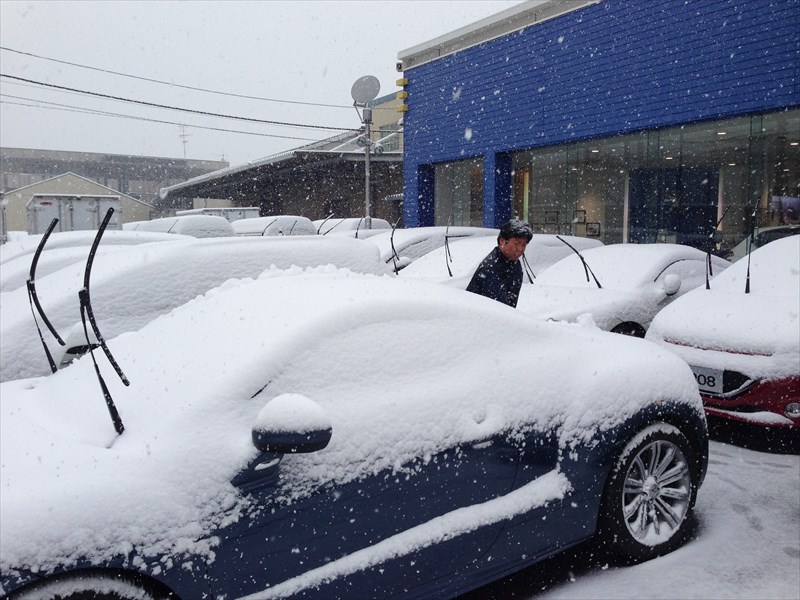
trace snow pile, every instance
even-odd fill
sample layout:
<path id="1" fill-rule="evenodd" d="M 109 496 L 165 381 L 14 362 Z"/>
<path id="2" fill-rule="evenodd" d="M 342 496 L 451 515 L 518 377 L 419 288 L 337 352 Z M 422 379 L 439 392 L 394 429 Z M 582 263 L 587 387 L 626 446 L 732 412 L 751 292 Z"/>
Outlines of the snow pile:
<path id="1" fill-rule="evenodd" d="M 135 331 L 108 342 L 132 385 L 124 387 L 101 357 L 103 371 L 127 430 L 116 438 L 88 356 L 50 377 L 4 383 L 0 388 L 0 490 L 0 568 L 49 566 L 78 559 L 79 552 L 95 563 L 135 549 L 141 555 L 197 553 L 213 558 L 214 531 L 242 517 L 248 501 L 230 481 L 257 457 L 250 432 L 269 401 L 297 393 L 322 408 L 333 427 L 330 445 L 319 453 L 285 456 L 275 501 L 290 502 L 320 485 L 358 480 L 385 469 L 401 471 L 448 447 L 531 428 L 556 428 L 564 448 L 616 425 L 647 404 L 667 398 L 703 409 L 689 368 L 674 355 L 647 342 L 570 326 L 540 323 L 494 301 L 443 286 L 352 273 L 327 266 L 309 270 L 267 271 L 257 281 L 232 280 Z M 503 518 L 539 499 L 562 495 L 567 482 L 555 475 L 550 483 L 542 482 L 505 502 L 466 512 L 464 518 Z M 313 418 L 321 415 L 299 408 L 291 419 Z"/>

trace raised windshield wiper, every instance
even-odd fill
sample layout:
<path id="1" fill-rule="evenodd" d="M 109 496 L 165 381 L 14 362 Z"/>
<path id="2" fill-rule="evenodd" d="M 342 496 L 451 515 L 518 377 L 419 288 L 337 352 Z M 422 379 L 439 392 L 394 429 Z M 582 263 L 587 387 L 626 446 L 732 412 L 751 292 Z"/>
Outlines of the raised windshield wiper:
<path id="1" fill-rule="evenodd" d="M 262 231 L 261 235 L 262 237 L 264 236 L 267 229 L 278 220 L 277 217 L 267 225 Z"/>
<path id="2" fill-rule="evenodd" d="M 755 239 L 755 234 L 758 224 L 758 206 L 756 202 L 751 217 L 753 220 L 753 225 L 746 245 L 747 257 L 747 267 L 746 276 L 745 293 L 750 294 L 750 269 L 751 259 L 750 259 Z"/>
<path id="3" fill-rule="evenodd" d="M 706 261 L 706 269 L 705 280 L 706 290 L 710 289 L 710 277 L 713 277 L 712 260 L 711 246 L 713 245 L 713 241 L 715 236 L 722 221 L 729 210 L 730 206 L 727 206 L 725 210 L 713 229 L 709 235 L 709 240 Z"/>
<path id="4" fill-rule="evenodd" d="M 533 285 L 533 281 L 536 277 L 532 269 L 529 264 L 525 253 L 523 253 L 521 257 L 525 273 L 528 275 L 529 282 Z"/>
<path id="5" fill-rule="evenodd" d="M 449 276 L 453 278 L 453 274 L 449 263 L 453 262 L 452 261 L 452 256 L 450 251 L 449 242 L 449 231 L 450 223 L 452 219 L 452 212 L 448 218 L 445 234 L 444 240 L 445 252 L 445 261 Z"/>
<path id="6" fill-rule="evenodd" d="M 603 289 L 600 283 L 580 252 L 560 236 L 556 234 L 556 238 L 558 239 L 570 248 L 574 252 L 578 255 L 584 267 L 587 282 L 590 282 L 589 275 L 590 273 L 596 284 L 599 289 Z"/>
<path id="7" fill-rule="evenodd" d="M 98 328 L 91 304 L 89 288 L 91 270 L 98 245 L 114 211 L 113 207 L 109 208 L 91 247 L 87 261 L 84 276 L 84 286 L 79 293 L 81 319 L 86 340 L 107 407 L 117 434 L 122 434 L 124 430 L 122 421 L 106 384 L 103 378 L 93 352 L 96 346 L 90 339 L 87 324 L 87 317 L 98 343 L 125 386 L 129 387 L 130 383 L 115 360 Z"/>
<path id="8" fill-rule="evenodd" d="M 398 264 L 399 256 L 395 248 L 393 240 L 395 231 L 400 220 L 399 217 L 395 222 L 392 228 L 392 232 L 390 236 L 390 244 L 392 251 L 392 257 L 394 268 L 395 274 L 399 273 Z"/>
<path id="9" fill-rule="evenodd" d="M 363 220 L 364 222 L 364 217 L 361 217 L 359 220 L 355 234 L 354 238 L 358 239 L 358 234 Z"/>
<path id="10" fill-rule="evenodd" d="M 338 226 L 342 224 L 344 222 L 344 218 L 341 219 L 329 229 L 322 235 L 326 235 L 329 233 Z"/>
<path id="11" fill-rule="evenodd" d="M 334 213 L 330 213 L 320 224 L 320 225 L 317 230 L 317 234 L 319 235 L 323 226 L 324 226 L 326 222 L 333 217 Z"/>
<path id="12" fill-rule="evenodd" d="M 49 237 L 58 223 L 58 219 L 54 217 L 42 238 L 34 254 L 31 265 L 28 279 L 26 283 L 30 307 L 39 336 L 51 369 L 54 374 L 58 370 L 54 360 L 44 339 L 36 315 L 37 311 L 48 329 L 60 345 L 64 347 L 65 343 L 47 317 L 39 301 L 35 285 L 35 274 L 39 258 Z"/>

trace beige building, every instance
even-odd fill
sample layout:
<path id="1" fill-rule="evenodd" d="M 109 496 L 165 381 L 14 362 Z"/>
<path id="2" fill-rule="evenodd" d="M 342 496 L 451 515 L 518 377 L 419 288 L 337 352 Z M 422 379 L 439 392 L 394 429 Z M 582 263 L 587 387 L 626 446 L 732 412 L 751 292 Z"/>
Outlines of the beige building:
<path id="1" fill-rule="evenodd" d="M 151 219 L 152 205 L 84 177 L 70 172 L 3 193 L 5 203 L 4 216 L 6 231 L 25 231 L 29 233 L 42 233 L 41 219 L 37 219 L 36 211 L 48 215 L 47 222 L 51 220 L 48 216 L 53 213 L 45 208 L 64 208 L 58 218 L 62 221 L 56 230 L 89 229 L 97 229 L 98 219 L 102 222 L 101 208 L 105 206 L 115 206 L 114 225 L 120 229 L 123 222 L 146 220 Z M 87 215 L 95 213 L 94 218 L 89 220 L 77 218 L 79 214 Z"/>

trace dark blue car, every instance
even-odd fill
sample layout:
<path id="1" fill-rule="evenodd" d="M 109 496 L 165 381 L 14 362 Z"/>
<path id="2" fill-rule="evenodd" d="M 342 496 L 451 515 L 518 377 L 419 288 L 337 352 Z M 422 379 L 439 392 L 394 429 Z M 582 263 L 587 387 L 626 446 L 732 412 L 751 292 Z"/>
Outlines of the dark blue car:
<path id="1" fill-rule="evenodd" d="M 48 378 L 4 383 L 1 389 L 0 565 L 3 593 L 13 598 L 446 598 L 474 589 L 599 534 L 608 552 L 626 561 L 648 560 L 677 548 L 687 537 L 688 520 L 706 469 L 708 441 L 701 403 L 690 368 L 676 357 L 646 341 L 577 326 L 538 322 L 492 300 L 437 285 L 323 269 L 229 283 L 133 333 L 108 342 L 132 385 L 122 386 L 98 356 L 112 400 L 125 427 L 121 436 L 114 432 L 89 356 Z"/>

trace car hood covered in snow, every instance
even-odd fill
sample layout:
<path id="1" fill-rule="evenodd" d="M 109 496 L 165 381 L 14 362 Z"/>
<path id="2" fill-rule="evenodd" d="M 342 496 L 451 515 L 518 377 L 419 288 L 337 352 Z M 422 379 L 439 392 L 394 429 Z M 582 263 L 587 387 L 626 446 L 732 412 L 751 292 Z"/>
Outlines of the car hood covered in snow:
<path id="1" fill-rule="evenodd" d="M 575 322 L 581 315 L 590 314 L 595 324 L 606 331 L 623 321 L 632 321 L 645 325 L 649 323 L 655 314 L 662 307 L 657 303 L 665 297 L 663 291 L 654 284 L 648 289 L 637 292 L 623 290 L 571 287 L 550 285 L 535 285 L 522 287 L 517 309 L 536 318 Z"/>
<path id="2" fill-rule="evenodd" d="M 257 281 L 233 280 L 151 322 L 139 331 L 124 334 L 108 342 L 132 385 L 124 387 L 102 357 L 98 357 L 126 430 L 116 437 L 88 356 L 49 377 L 8 382 L 0 385 L 0 490 L 0 568 L 47 568 L 81 559 L 98 562 L 136 550 L 139 556 L 167 555 L 177 561 L 185 553 L 213 556 L 216 529 L 239 519 L 249 500 L 230 480 L 258 456 L 251 442 L 251 429 L 263 407 L 274 397 L 299 393 L 319 405 L 329 416 L 334 434 L 328 447 L 312 454 L 285 456 L 280 477 L 291 491 L 286 503 L 324 483 L 340 484 L 433 455 L 441 445 L 482 440 L 497 432 L 514 432 L 523 423 L 556 431 L 568 461 L 570 447 L 620 423 L 646 406 L 664 400 L 681 403 L 702 414 L 700 398 L 690 368 L 675 355 L 648 342 L 570 325 L 540 323 L 492 300 L 433 284 L 357 274 L 329 267 L 264 273 Z M 362 417 L 371 411 L 382 411 L 369 421 L 384 425 L 364 432 Z"/>
<path id="3" fill-rule="evenodd" d="M 647 338 L 658 343 L 665 343 L 692 364 L 703 364 L 712 368 L 740 369 L 753 377 L 771 379 L 800 375 L 800 237 L 795 236 L 772 242 L 752 252 L 750 266 L 750 293 L 745 293 L 748 275 L 747 259 L 740 260 L 713 280 L 710 291 L 700 287 L 688 293 L 660 312 L 654 320 L 647 334 Z"/>

